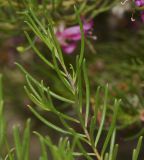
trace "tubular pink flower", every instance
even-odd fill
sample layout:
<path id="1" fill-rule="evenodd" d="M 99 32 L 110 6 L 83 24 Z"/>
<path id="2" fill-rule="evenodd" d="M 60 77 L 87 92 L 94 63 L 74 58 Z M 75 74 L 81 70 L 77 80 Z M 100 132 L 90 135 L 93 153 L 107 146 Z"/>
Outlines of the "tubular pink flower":
<path id="1" fill-rule="evenodd" d="M 81 35 L 80 26 L 76 25 L 76 26 L 65 28 L 63 27 L 65 26 L 59 26 L 59 27 L 56 32 L 56 35 L 59 42 L 61 46 L 65 53 L 70 54 L 74 51 L 77 45 L 77 42 L 81 39 Z M 84 21 L 83 26 L 83 30 L 86 37 L 88 35 L 90 30 L 92 30 L 93 25 L 93 21 L 89 21 L 89 22 Z"/>

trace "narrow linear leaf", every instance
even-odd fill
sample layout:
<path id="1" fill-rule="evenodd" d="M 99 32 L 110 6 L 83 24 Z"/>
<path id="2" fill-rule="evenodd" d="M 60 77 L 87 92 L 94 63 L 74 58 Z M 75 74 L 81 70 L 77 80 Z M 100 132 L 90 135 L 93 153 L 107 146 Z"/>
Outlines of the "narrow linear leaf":
<path id="1" fill-rule="evenodd" d="M 138 141 L 138 143 L 136 149 L 135 148 L 133 152 L 133 156 L 132 160 L 138 160 L 139 153 L 141 148 L 143 137 L 141 136 Z"/>
<path id="2" fill-rule="evenodd" d="M 30 106 L 28 106 L 33 114 L 40 120 L 45 124 L 51 128 L 61 133 L 66 134 L 72 134 L 70 132 L 66 131 L 59 127 L 49 122 L 39 114 Z"/>
<path id="3" fill-rule="evenodd" d="M 113 160 L 114 148 L 115 142 L 116 130 L 114 130 L 111 138 L 110 149 L 109 156 L 109 160 Z"/>
<path id="4" fill-rule="evenodd" d="M 120 101 L 115 100 L 114 111 L 111 124 L 108 132 L 105 140 L 103 146 L 101 153 L 103 155 L 106 149 L 112 134 L 113 134 L 114 128 L 115 130 L 115 125 L 118 112 Z"/>
<path id="5" fill-rule="evenodd" d="M 95 139 L 95 147 L 97 147 L 98 142 L 100 138 L 102 131 L 105 119 L 107 107 L 107 103 L 108 93 L 108 85 L 106 85 L 105 90 L 104 103 L 102 115 L 101 120 L 100 127 L 99 127 L 97 135 Z"/>
<path id="6" fill-rule="evenodd" d="M 28 73 L 20 64 L 16 63 L 15 63 L 20 69 L 23 73 L 27 75 L 32 82 L 39 86 L 41 86 L 41 84 Z M 54 93 L 55 92 L 50 91 L 51 96 L 52 96 L 57 99 L 68 103 L 72 104 L 75 102 L 72 100 L 70 100 L 61 96 Z M 46 91 L 47 89 L 45 86 L 44 90 Z"/>
<path id="7" fill-rule="evenodd" d="M 24 160 L 29 160 L 29 156 L 30 144 L 30 124 L 31 120 L 29 119 L 28 118 L 26 125 L 26 129 L 25 127 L 24 133 L 22 145 L 22 156 Z"/>
<path id="8" fill-rule="evenodd" d="M 18 126 L 14 126 L 13 131 L 14 139 L 15 145 L 16 155 L 18 159 L 22 159 L 22 147 L 20 139 L 19 127 Z"/>
<path id="9" fill-rule="evenodd" d="M 119 147 L 117 143 L 114 148 L 113 155 L 113 156 L 112 160 L 116 160 L 118 151 L 118 147 Z"/>
<path id="10" fill-rule="evenodd" d="M 84 77 L 86 88 L 86 107 L 85 120 L 85 127 L 87 127 L 89 115 L 89 111 L 90 107 L 89 109 L 90 105 L 90 90 L 88 77 L 86 69 L 85 59 L 83 62 L 83 71 Z"/>

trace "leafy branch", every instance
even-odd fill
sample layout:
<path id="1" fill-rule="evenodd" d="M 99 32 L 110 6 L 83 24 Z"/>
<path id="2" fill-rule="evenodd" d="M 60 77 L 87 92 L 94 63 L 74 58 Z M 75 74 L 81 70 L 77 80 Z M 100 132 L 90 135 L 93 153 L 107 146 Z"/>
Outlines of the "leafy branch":
<path id="1" fill-rule="evenodd" d="M 89 80 L 87 75 L 86 64 L 84 57 L 84 38 L 83 27 L 78 14 L 78 10 L 76 9 L 77 19 L 80 25 L 81 33 L 81 50 L 79 55 L 76 60 L 76 69 L 71 65 L 73 69 L 73 74 L 69 73 L 65 64 L 62 52 L 60 47 L 54 34 L 53 27 L 53 23 L 51 19 L 48 19 L 48 25 L 44 27 L 35 15 L 34 11 L 30 8 L 26 14 L 27 19 L 25 22 L 32 30 L 45 44 L 51 52 L 53 62 L 48 61 L 34 45 L 31 46 L 37 54 L 51 68 L 56 71 L 57 75 L 67 89 L 68 91 L 72 93 L 72 98 L 74 102 L 73 105 L 73 109 L 75 113 L 78 118 L 74 118 L 61 112 L 57 110 L 53 103 L 49 87 L 45 87 L 43 81 L 39 82 L 31 77 L 29 74 L 26 74 L 26 78 L 28 86 L 25 89 L 29 97 L 33 102 L 35 104 L 45 111 L 52 112 L 57 115 L 64 127 L 65 128 L 60 128 L 60 127 L 50 122 L 39 114 L 33 107 L 29 106 L 30 109 L 35 116 L 39 119 L 46 125 L 63 134 L 65 134 L 77 139 L 76 144 L 80 152 L 75 153 L 74 151 L 72 155 L 79 156 L 83 155 L 87 159 L 92 159 L 91 155 L 95 157 L 99 160 L 106 159 L 112 159 L 116 158 L 117 151 L 118 145 L 114 144 L 115 140 L 116 128 L 115 128 L 117 113 L 118 115 L 118 109 L 120 104 L 120 100 L 115 100 L 114 107 L 113 105 L 114 110 L 113 117 L 111 121 L 111 125 L 109 126 L 109 130 L 107 134 L 104 142 L 101 151 L 98 151 L 97 146 L 102 134 L 102 130 L 103 130 L 106 117 L 107 108 L 108 88 L 108 84 L 105 88 L 104 104 L 103 105 L 101 120 L 99 128 L 97 134 L 95 133 L 97 124 L 97 115 L 99 108 L 99 103 L 98 103 L 100 88 L 97 89 L 96 96 L 96 104 L 92 118 L 89 113 L 90 113 L 90 93 Z M 82 128 L 82 133 L 80 133 L 71 126 L 67 121 L 70 121 L 79 124 Z M 90 146 L 93 152 L 88 154 L 83 146 L 82 142 Z M 84 92 L 82 84 L 84 81 L 86 90 L 85 101 L 83 101 Z M 24 73 L 28 73 L 22 66 L 18 65 Z M 32 45 L 32 41 L 27 32 L 26 36 Z M 110 143 L 110 150 L 111 151 L 107 152 L 107 148 Z M 85 112 L 83 116 L 84 109 Z"/>
<path id="2" fill-rule="evenodd" d="M 19 64 L 16 64 L 26 76 L 27 85 L 24 88 L 27 94 L 33 103 L 38 107 L 45 112 L 50 112 L 56 115 L 56 116 L 60 121 L 63 127 L 57 125 L 51 122 L 41 115 L 37 109 L 28 104 L 28 106 L 32 113 L 41 121 L 47 126 L 53 129 L 61 134 L 62 138 L 59 140 L 58 145 L 54 145 L 50 138 L 47 136 L 43 136 L 36 132 L 34 132 L 38 137 L 40 141 L 41 151 L 40 160 L 46 160 L 49 158 L 47 154 L 48 147 L 49 148 L 52 158 L 58 160 L 73 160 L 77 157 L 83 157 L 84 159 L 91 160 L 95 158 L 99 160 L 115 160 L 117 156 L 118 146 L 115 142 L 116 130 L 116 119 L 118 114 L 118 110 L 120 106 L 120 100 L 115 100 L 113 106 L 113 116 L 111 120 L 111 123 L 108 127 L 108 131 L 105 138 L 100 150 L 98 146 L 101 141 L 101 139 L 106 120 L 106 115 L 108 107 L 108 85 L 105 86 L 104 91 L 104 101 L 102 106 L 100 103 L 100 93 L 102 89 L 99 87 L 97 88 L 95 98 L 95 107 L 91 115 L 90 109 L 91 111 L 90 97 L 90 84 L 87 72 L 86 64 L 86 60 L 84 58 L 84 38 L 83 26 L 79 16 L 79 10 L 75 8 L 76 16 L 80 26 L 81 34 L 81 48 L 79 56 L 77 56 L 75 66 L 70 65 L 70 69 L 66 66 L 61 48 L 55 36 L 53 26 L 53 22 L 50 18 L 50 16 L 48 16 L 46 25 L 44 25 L 37 17 L 35 13 L 31 7 L 23 14 L 27 17 L 25 22 L 28 26 L 34 33 L 47 47 L 51 52 L 51 61 L 45 58 L 43 54 L 38 49 L 33 42 L 30 35 L 26 32 L 24 32 L 31 46 L 35 52 L 41 59 L 45 63 L 56 73 L 59 79 L 66 88 L 67 92 L 71 92 L 71 100 L 64 97 L 53 92 L 50 87 L 45 85 L 43 81 L 40 82 L 33 77 Z M 22 139 L 20 133 L 19 129 L 16 125 L 13 130 L 14 140 L 14 148 L 10 149 L 7 144 L 8 152 L 4 159 L 15 160 L 15 159 L 22 160 L 29 160 L 30 136 L 30 120 L 28 120 L 22 137 Z M 3 143 L 8 144 L 7 139 L 4 138 L 5 128 L 4 126 L 3 111 L 2 80 L 0 75 L 0 127 L 1 131 L 0 140 L 0 148 Z M 62 112 L 56 107 L 54 103 L 54 99 L 62 101 L 69 104 L 73 111 L 75 115 L 73 117 L 70 115 Z M 140 137 L 136 149 L 133 150 L 132 160 L 137 160 L 140 150 L 142 142 L 142 137 Z M 100 120 L 100 124 L 98 124 L 98 112 L 102 110 L 102 114 Z M 79 126 L 80 130 L 75 128 L 76 125 Z M 87 145 L 91 149 L 89 152 L 87 149 Z"/>

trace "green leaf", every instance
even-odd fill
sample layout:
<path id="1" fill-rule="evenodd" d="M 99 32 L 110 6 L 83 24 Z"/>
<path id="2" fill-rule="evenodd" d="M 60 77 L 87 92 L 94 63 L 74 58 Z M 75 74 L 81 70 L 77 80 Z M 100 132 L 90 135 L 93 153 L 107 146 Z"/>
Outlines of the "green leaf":
<path id="1" fill-rule="evenodd" d="M 22 154 L 22 147 L 20 139 L 19 127 L 18 126 L 14 126 L 13 130 L 14 140 L 16 153 L 17 159 L 23 159 Z"/>
<path id="2" fill-rule="evenodd" d="M 66 131 L 59 127 L 51 123 L 44 118 L 39 114 L 38 115 L 38 111 L 37 113 L 31 106 L 28 106 L 33 114 L 46 125 L 55 130 L 61 133 L 66 134 L 72 134 L 70 132 Z"/>
<path id="3" fill-rule="evenodd" d="M 35 131 L 34 133 L 38 136 L 40 141 L 41 147 L 41 153 L 40 160 L 48 160 L 47 151 L 45 143 L 45 138 L 37 132 Z"/>
<path id="4" fill-rule="evenodd" d="M 112 158 L 112 160 L 116 160 L 118 151 L 118 147 L 119 147 L 117 143 L 114 147 Z"/>
<path id="5" fill-rule="evenodd" d="M 107 152 L 104 157 L 104 160 L 108 160 L 109 154 Z"/>
<path id="6" fill-rule="evenodd" d="M 105 120 L 106 112 L 107 108 L 107 104 L 108 92 L 108 85 L 106 85 L 105 90 L 104 102 L 102 115 L 100 124 L 97 135 L 95 139 L 95 147 L 97 147 L 98 142 L 100 138 L 104 124 Z"/>
<path id="7" fill-rule="evenodd" d="M 90 90 L 88 77 L 86 68 L 85 59 L 83 62 L 83 71 L 84 77 L 86 88 L 86 107 L 85 120 L 85 127 L 87 127 L 89 115 L 90 99 Z"/>
<path id="8" fill-rule="evenodd" d="M 29 119 L 28 118 L 24 132 L 22 144 L 22 154 L 23 160 L 29 160 L 29 156 L 30 144 L 30 124 L 31 120 Z"/>
<path id="9" fill-rule="evenodd" d="M 118 110 L 120 102 L 121 101 L 116 101 L 115 99 L 114 110 L 114 111 L 111 123 L 108 133 L 104 142 L 103 147 L 101 153 L 103 155 L 106 149 L 112 134 L 113 134 L 113 132 L 115 128 L 116 119 L 118 114 Z"/>
<path id="10" fill-rule="evenodd" d="M 132 160 L 138 160 L 139 153 L 141 148 L 143 137 L 141 136 L 138 141 L 138 143 L 136 149 L 134 149 L 133 153 Z"/>
<path id="11" fill-rule="evenodd" d="M 80 18 L 78 10 L 74 5 L 74 8 L 76 13 L 77 21 L 79 22 L 81 34 L 81 48 L 79 62 L 79 68 L 81 65 L 83 60 L 84 54 L 84 49 L 85 45 L 84 40 L 84 36 L 83 25 Z"/>
<path id="12" fill-rule="evenodd" d="M 113 160 L 114 150 L 115 142 L 116 130 L 114 130 L 111 138 L 110 149 L 109 156 L 109 160 Z"/>
<path id="13" fill-rule="evenodd" d="M 27 72 L 20 64 L 16 63 L 15 63 L 25 75 L 27 75 L 32 82 L 36 85 L 41 86 L 41 84 Z M 50 92 L 51 96 L 57 99 L 68 103 L 72 104 L 75 102 L 72 100 L 70 100 L 55 93 L 51 91 Z M 45 86 L 44 88 L 45 92 L 47 89 Z"/>
<path id="14" fill-rule="evenodd" d="M 53 69 L 54 69 L 54 68 L 53 64 L 46 59 L 43 55 L 36 47 L 32 41 L 28 33 L 26 31 L 25 34 L 31 46 L 35 52 L 39 57 L 40 59 L 41 57 L 41 60 L 47 64 L 47 65 Z"/>

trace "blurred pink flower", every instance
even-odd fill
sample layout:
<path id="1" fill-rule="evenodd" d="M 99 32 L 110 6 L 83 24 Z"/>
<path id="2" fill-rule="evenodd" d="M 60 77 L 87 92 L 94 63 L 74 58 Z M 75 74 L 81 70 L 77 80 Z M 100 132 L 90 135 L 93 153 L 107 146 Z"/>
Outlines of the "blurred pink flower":
<path id="1" fill-rule="evenodd" d="M 63 23 L 60 25 L 59 25 L 56 31 L 56 35 L 59 42 L 62 48 L 65 53 L 70 54 L 74 51 L 77 45 L 77 42 L 81 39 L 81 35 L 80 26 L 78 25 L 66 28 L 65 27 Z M 83 29 L 85 36 L 91 35 L 90 34 L 93 26 L 93 22 L 92 20 L 88 22 L 84 21 L 83 25 Z"/>
<path id="2" fill-rule="evenodd" d="M 144 6 L 144 0 L 135 0 L 135 3 L 137 7 L 141 7 Z"/>

